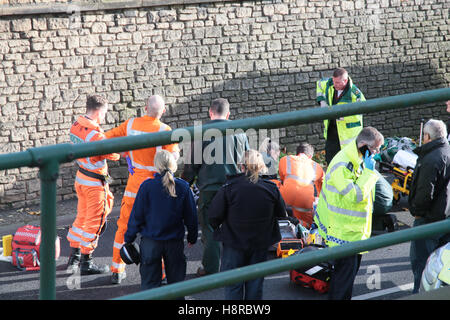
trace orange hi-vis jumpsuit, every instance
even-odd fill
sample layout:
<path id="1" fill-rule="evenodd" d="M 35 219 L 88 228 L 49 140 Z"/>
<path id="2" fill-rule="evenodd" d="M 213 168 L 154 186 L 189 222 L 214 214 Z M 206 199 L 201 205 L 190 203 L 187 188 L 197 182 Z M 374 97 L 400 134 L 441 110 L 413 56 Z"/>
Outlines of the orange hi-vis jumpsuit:
<path id="1" fill-rule="evenodd" d="M 286 156 L 281 159 L 279 163 L 279 173 L 282 184 L 280 191 L 285 203 L 292 208 L 293 215 L 300 220 L 301 224 L 309 229 L 313 221 L 313 205 L 315 198 L 319 196 L 322 186 L 324 173 L 322 167 L 304 154 L 300 154 L 297 156 Z"/>
<path id="2" fill-rule="evenodd" d="M 117 161 L 121 156 L 116 153 L 107 155 L 103 155 L 77 159 L 77 163 L 79 166 L 75 180 L 75 187 L 78 199 L 76 218 L 68 232 L 67 237 L 71 248 L 80 248 L 81 254 L 91 254 L 97 246 L 99 236 L 113 207 L 114 198 L 106 181 L 106 176 L 108 176 L 108 168 L 106 159 Z M 103 131 L 97 123 L 84 116 L 79 116 L 77 120 L 72 126 L 70 130 L 70 139 L 72 143 L 83 143 L 96 141 L 106 139 Z"/>
<path id="3" fill-rule="evenodd" d="M 134 173 L 129 175 L 121 205 L 120 217 L 117 223 L 118 228 L 115 235 L 111 271 L 115 273 L 121 273 L 125 271 L 125 265 L 120 256 L 120 250 L 124 243 L 124 234 L 126 233 L 128 221 L 132 210 L 136 195 L 142 182 L 149 178 L 153 178 L 156 171 L 154 164 L 154 158 L 157 152 L 164 149 L 170 152 L 179 152 L 177 143 L 168 145 L 129 151 L 128 153 Z M 106 132 L 105 134 L 107 138 L 139 135 L 163 131 L 170 131 L 171 128 L 157 119 L 146 115 L 141 117 L 129 119 L 119 126 Z"/>

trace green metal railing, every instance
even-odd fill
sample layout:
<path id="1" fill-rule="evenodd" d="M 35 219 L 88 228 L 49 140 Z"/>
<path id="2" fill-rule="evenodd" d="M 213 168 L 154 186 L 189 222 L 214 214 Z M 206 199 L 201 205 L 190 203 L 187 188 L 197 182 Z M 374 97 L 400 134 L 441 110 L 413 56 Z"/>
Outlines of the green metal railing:
<path id="1" fill-rule="evenodd" d="M 124 137 L 82 144 L 62 144 L 33 148 L 20 152 L 0 155 L 0 170 L 23 167 L 38 167 L 41 184 L 41 218 L 42 238 L 40 284 L 40 299 L 56 299 L 55 278 L 56 272 L 54 256 L 55 252 L 56 222 L 56 181 L 58 177 L 60 164 L 72 161 L 79 158 L 150 147 L 168 144 L 174 142 L 181 142 L 187 131 L 193 138 L 198 129 L 192 126 L 168 131 L 148 134 L 139 136 Z M 310 123 L 330 118 L 336 118 L 356 114 L 365 114 L 394 109 L 398 109 L 441 101 L 450 100 L 450 88 L 445 88 L 376 99 L 344 105 L 337 108 L 312 108 L 295 111 L 242 119 L 226 122 L 203 125 L 201 129 L 202 133 L 209 129 L 215 128 L 226 134 L 227 129 L 270 129 Z M 405 237 L 417 236 L 422 229 L 427 234 L 450 231 L 448 221 L 416 228 L 415 232 L 407 233 Z M 248 268 L 242 268 L 245 276 L 234 276 L 226 281 L 240 281 L 266 274 L 264 269 L 257 271 L 252 269 L 253 275 L 247 273 Z M 308 262 L 296 261 L 297 257 L 267 263 L 279 262 L 284 270 Z M 338 248 L 329 249 L 319 251 L 330 254 L 321 261 L 331 259 L 331 254 L 339 254 L 340 250 L 347 250 L 346 245 Z M 224 276 L 229 277 L 226 272 L 196 280 L 214 282 Z M 391 234 L 370 239 L 364 241 L 380 241 Z M 180 286 L 175 284 L 168 286 L 166 290 L 172 290 L 170 286 Z M 352 249 L 356 252 L 370 249 Z M 218 281 L 221 286 L 225 284 L 224 280 Z M 232 272 L 240 273 L 241 268 Z M 311 261 L 317 261 L 315 257 L 311 257 Z M 360 244 L 353 243 L 348 245 L 356 246 Z M 373 246 L 373 242 L 369 242 L 368 246 Z M 183 289 L 183 294 L 190 293 Z M 408 241 L 407 237 L 401 241 Z M 407 231 L 400 231 L 399 234 Z"/>
<path id="2" fill-rule="evenodd" d="M 228 285 L 261 277 L 272 274 L 299 268 L 303 268 L 310 267 L 318 263 L 331 260 L 336 259 L 366 251 L 384 247 L 404 242 L 424 238 L 436 234 L 450 232 L 450 218 L 443 221 L 378 236 L 365 240 L 354 242 L 331 248 L 325 248 L 320 250 L 292 256 L 285 258 L 272 260 L 236 269 L 181 282 L 132 294 L 114 299 L 115 300 L 131 300 L 172 299 Z"/>

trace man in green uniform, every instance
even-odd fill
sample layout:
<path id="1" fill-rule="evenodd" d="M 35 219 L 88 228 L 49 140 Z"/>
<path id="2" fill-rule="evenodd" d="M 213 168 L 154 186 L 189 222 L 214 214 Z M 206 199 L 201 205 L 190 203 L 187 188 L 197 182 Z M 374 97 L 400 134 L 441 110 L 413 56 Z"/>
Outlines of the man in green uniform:
<path id="1" fill-rule="evenodd" d="M 338 68 L 333 73 L 332 78 L 318 80 L 316 89 L 317 95 L 316 100 L 321 107 L 326 107 L 335 108 L 339 105 L 361 101 L 365 101 L 365 97 L 362 93 L 353 83 L 347 72 L 344 68 Z M 363 119 L 362 115 L 353 115 L 351 116 L 341 117 L 337 119 L 328 119 L 324 120 L 324 137 L 326 140 L 325 148 L 327 165 L 329 164 L 334 156 L 346 145 L 355 139 L 363 127 Z"/>
<path id="2" fill-rule="evenodd" d="M 245 150 L 249 150 L 249 145 L 247 137 L 243 132 L 238 134 L 223 136 L 221 141 L 216 141 L 215 137 L 201 141 L 194 141 L 191 148 L 190 163 L 185 164 L 182 176 L 182 178 L 192 184 L 196 177 L 196 183 L 199 190 L 198 208 L 199 222 L 201 226 L 203 249 L 202 266 L 197 271 L 197 275 L 201 276 L 218 272 L 220 263 L 220 242 L 213 240 L 213 230 L 208 221 L 207 212 L 211 201 L 222 186 L 226 180 L 226 176 L 241 173 L 238 164 L 243 158 Z M 225 121 L 229 121 L 230 109 L 229 102 L 225 99 L 220 98 L 214 100 L 209 110 L 209 115 L 211 120 L 207 124 L 217 123 Z M 201 154 L 201 159 L 197 160 L 199 154 Z M 198 148 L 195 143 L 201 144 Z M 224 148 L 221 150 L 216 150 L 219 148 Z M 223 155 L 221 159 L 219 155 Z"/>

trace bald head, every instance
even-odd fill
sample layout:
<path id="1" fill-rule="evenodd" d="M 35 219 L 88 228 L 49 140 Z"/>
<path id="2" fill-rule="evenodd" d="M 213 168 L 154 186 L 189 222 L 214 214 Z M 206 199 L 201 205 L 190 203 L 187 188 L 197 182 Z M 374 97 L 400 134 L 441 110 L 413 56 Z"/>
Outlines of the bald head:
<path id="1" fill-rule="evenodd" d="M 148 99 L 146 108 L 147 110 L 147 115 L 153 117 L 157 118 L 159 119 L 165 111 L 165 103 L 162 97 L 158 95 L 153 95 Z"/>

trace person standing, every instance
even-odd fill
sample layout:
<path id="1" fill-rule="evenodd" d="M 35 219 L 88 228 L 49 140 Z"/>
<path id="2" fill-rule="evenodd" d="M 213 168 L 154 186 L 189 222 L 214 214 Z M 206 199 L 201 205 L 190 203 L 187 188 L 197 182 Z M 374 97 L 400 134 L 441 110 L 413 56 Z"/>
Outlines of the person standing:
<path id="1" fill-rule="evenodd" d="M 117 222 L 118 228 L 115 235 L 111 269 L 112 273 L 111 280 L 112 284 L 119 284 L 126 276 L 125 269 L 126 265 L 122 260 L 120 256 L 120 250 L 124 242 L 124 235 L 127 229 L 128 220 L 138 191 L 140 186 L 143 181 L 149 178 L 153 178 L 156 171 L 154 164 L 154 158 L 156 153 L 160 150 L 167 150 L 174 154 L 175 159 L 179 159 L 179 153 L 178 144 L 171 144 L 167 145 L 128 151 L 128 157 L 129 175 L 121 205 L 120 216 Z M 171 130 L 169 126 L 160 121 L 162 116 L 165 111 L 165 103 L 162 97 L 158 95 L 153 95 L 148 99 L 146 107 L 146 115 L 140 117 L 128 119 L 121 125 L 106 132 L 105 134 L 107 138 L 111 138 L 127 136 L 131 136 Z"/>
<path id="2" fill-rule="evenodd" d="M 449 188 L 450 172 L 450 148 L 447 138 L 447 132 L 445 124 L 443 121 L 431 119 L 424 126 L 423 145 L 413 150 L 418 156 L 415 168 L 413 173 L 408 202 L 411 215 L 415 218 L 413 227 L 442 220 L 450 216 L 450 192 Z M 433 235 L 428 238 L 411 241 L 410 254 L 411 262 L 411 266 L 414 276 L 414 284 L 413 293 L 417 293 L 420 287 L 420 280 L 427 260 L 430 254 L 442 244 L 443 235 Z"/>
<path id="3" fill-rule="evenodd" d="M 259 151 L 263 157 L 265 164 L 267 168 L 265 175 L 268 179 L 277 179 L 279 163 L 280 150 L 280 146 L 277 142 L 273 141 L 269 138 L 265 138 L 261 143 L 260 148 L 259 146 Z"/>
<path id="4" fill-rule="evenodd" d="M 307 143 L 301 143 L 297 148 L 297 156 L 288 155 L 280 159 L 279 169 L 280 179 L 282 182 L 280 189 L 281 194 L 286 204 L 292 208 L 293 215 L 298 219 L 303 226 L 309 229 L 313 221 L 313 205 L 318 198 L 322 188 L 323 179 L 324 173 L 322 167 L 316 162 L 312 160 L 314 153 L 314 148 Z"/>
<path id="5" fill-rule="evenodd" d="M 378 153 L 380 147 L 384 142 L 384 136 L 372 127 L 366 127 L 358 135 L 355 140 L 342 149 L 331 161 L 327 169 L 313 222 L 318 226 L 319 235 L 324 239 L 327 246 L 332 247 L 355 241 L 367 239 L 371 236 L 373 205 L 375 194 L 375 188 L 378 177 L 375 168 L 374 154 Z M 338 259 L 335 261 L 330 283 L 329 300 L 351 300 L 353 283 L 360 266 L 361 254 L 355 254 L 350 256 Z"/>
<path id="6" fill-rule="evenodd" d="M 344 68 L 338 68 L 334 70 L 332 78 L 324 79 L 317 81 L 316 91 L 317 95 L 316 101 L 322 107 L 326 107 L 335 108 L 339 105 L 361 101 L 365 101 L 364 95 L 353 83 L 347 72 Z M 363 119 L 362 115 L 350 115 L 352 116 L 341 117 L 337 119 L 324 119 L 325 154 L 327 164 L 330 164 L 331 160 L 339 151 L 356 138 L 363 127 Z"/>
<path id="7" fill-rule="evenodd" d="M 261 174 L 261 178 L 269 180 L 277 185 L 278 189 L 281 185 L 281 182 L 278 177 L 278 172 L 280 152 L 280 147 L 277 142 L 273 141 L 269 138 L 267 138 L 262 141 L 260 146 L 259 151 L 263 157 L 263 159 L 267 169 L 267 172 L 262 175 Z"/>
<path id="8" fill-rule="evenodd" d="M 114 154 L 96 156 L 77 159 L 78 169 L 75 180 L 75 188 L 78 199 L 76 218 L 69 230 L 67 236 L 71 249 L 71 253 L 66 267 L 74 271 L 80 268 L 81 275 L 96 274 L 108 272 L 108 266 L 98 266 L 93 262 L 92 255 L 98 243 L 98 239 L 105 225 L 107 217 L 112 210 L 114 201 L 113 195 L 109 189 L 107 159 L 116 161 L 120 158 L 120 154 Z M 105 119 L 108 109 L 108 101 L 99 95 L 92 95 L 87 97 L 86 108 L 86 114 L 78 117 L 70 130 L 70 141 L 74 144 L 104 140 L 105 136 L 100 125 Z"/>
<path id="9" fill-rule="evenodd" d="M 243 157 L 244 153 L 249 147 L 247 136 L 243 132 L 238 134 L 223 136 L 220 144 L 214 139 L 206 141 L 194 141 L 191 146 L 189 163 L 186 163 L 181 177 L 192 185 L 195 179 L 199 190 L 198 209 L 199 221 L 202 233 L 201 239 L 203 246 L 202 266 L 197 269 L 197 276 L 202 276 L 215 273 L 219 271 L 220 259 L 220 242 L 213 240 L 213 231 L 208 221 L 207 212 L 211 201 L 226 180 L 226 175 L 233 175 L 239 173 L 240 169 L 238 163 Z M 210 121 L 206 123 L 210 124 L 219 123 L 227 121 L 230 115 L 230 106 L 228 101 L 222 98 L 218 98 L 213 101 L 209 110 Z M 195 152 L 203 155 L 196 164 Z M 195 148 L 196 144 L 201 144 L 200 148 Z M 215 150 L 221 147 L 224 150 Z M 222 158 L 217 159 L 220 153 Z M 218 148 L 210 148 L 215 145 Z M 218 154 L 211 154 L 216 151 Z"/>
<path id="10" fill-rule="evenodd" d="M 277 219 L 287 217 L 285 205 L 277 186 L 268 180 L 258 178 L 260 174 L 265 172 L 266 168 L 262 155 L 255 150 L 247 150 L 241 168 L 242 173 L 229 177 L 224 185 L 217 193 L 210 205 L 208 212 L 209 222 L 214 230 L 214 238 L 223 243 L 223 252 L 221 262 L 221 272 L 266 261 L 269 246 L 282 240 Z M 225 300 L 261 300 L 263 296 L 263 285 L 264 277 L 230 285 L 225 288 Z"/>
<path id="11" fill-rule="evenodd" d="M 137 193 L 124 238 L 125 243 L 132 243 L 136 238 L 137 234 L 141 233 L 140 249 L 141 263 L 140 261 L 141 291 L 161 286 L 162 274 L 162 258 L 164 261 L 164 266 L 168 284 L 185 280 L 187 263 L 184 253 L 184 238 L 186 226 L 188 247 L 196 243 L 198 234 L 197 211 L 193 195 L 188 183 L 183 180 L 172 176 L 177 169 L 176 160 L 171 153 L 165 150 L 161 150 L 155 155 L 154 164 L 157 171 L 152 179 L 148 179 L 142 183 Z"/>

